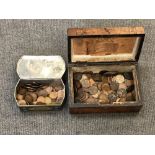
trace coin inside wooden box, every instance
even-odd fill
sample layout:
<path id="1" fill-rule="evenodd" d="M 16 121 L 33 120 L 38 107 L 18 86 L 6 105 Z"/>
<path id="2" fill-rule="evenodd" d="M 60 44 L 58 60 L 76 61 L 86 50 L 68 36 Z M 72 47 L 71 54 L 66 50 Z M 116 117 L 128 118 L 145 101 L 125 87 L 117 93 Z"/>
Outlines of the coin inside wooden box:
<path id="1" fill-rule="evenodd" d="M 73 73 L 73 77 L 74 97 L 74 101 L 75 103 L 94 104 L 101 104 L 99 105 L 106 104 L 124 104 L 128 102 L 133 102 L 136 100 L 135 87 L 134 82 L 133 75 L 132 71 L 123 72 L 113 71 L 105 71 L 103 70 L 98 73 L 93 73 L 92 71 L 82 72 L 77 72 Z"/>
<path id="2" fill-rule="evenodd" d="M 135 112 L 140 110 L 142 106 L 139 87 L 138 72 L 137 68 L 138 66 L 138 62 L 142 47 L 145 35 L 143 27 L 118 27 L 114 28 L 72 28 L 68 29 L 68 53 L 69 67 L 68 71 L 69 75 L 69 91 L 70 113 L 79 113 L 102 112 Z"/>

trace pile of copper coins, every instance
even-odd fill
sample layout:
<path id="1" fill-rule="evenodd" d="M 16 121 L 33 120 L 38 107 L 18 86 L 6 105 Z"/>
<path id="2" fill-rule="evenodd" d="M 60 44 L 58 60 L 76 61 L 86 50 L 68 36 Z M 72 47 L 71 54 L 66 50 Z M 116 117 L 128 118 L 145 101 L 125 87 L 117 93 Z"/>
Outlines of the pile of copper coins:
<path id="1" fill-rule="evenodd" d="M 62 103 L 63 100 L 65 95 L 65 91 L 63 85 L 61 84 L 55 84 L 57 85 L 51 84 L 42 84 L 37 82 L 33 82 L 31 83 L 27 83 L 20 86 L 17 91 L 16 98 L 19 105 L 50 105 L 60 103 Z"/>
<path id="2" fill-rule="evenodd" d="M 74 72 L 74 76 L 73 80 L 74 82 L 74 87 L 75 103 L 97 104 L 124 104 L 127 102 L 131 101 L 135 101 L 135 97 L 134 84 L 132 72 L 126 72 L 122 73 L 106 71 L 102 71 L 99 73 L 87 72 L 79 73 L 81 72 L 75 73 Z"/>

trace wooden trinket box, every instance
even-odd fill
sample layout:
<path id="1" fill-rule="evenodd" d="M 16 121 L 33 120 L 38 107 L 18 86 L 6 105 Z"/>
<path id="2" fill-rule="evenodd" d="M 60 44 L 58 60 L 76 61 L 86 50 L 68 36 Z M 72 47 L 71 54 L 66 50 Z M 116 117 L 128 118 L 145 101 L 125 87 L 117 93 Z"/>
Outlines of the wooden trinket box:
<path id="1" fill-rule="evenodd" d="M 104 112 L 138 112 L 142 106 L 140 94 L 137 66 L 138 68 L 138 61 L 142 47 L 145 35 L 143 27 L 118 27 L 116 28 L 70 28 L 67 33 L 68 37 L 68 59 L 69 63 L 68 68 L 69 94 L 69 107 L 70 113 L 81 113 Z"/>
<path id="2" fill-rule="evenodd" d="M 27 56 L 25 55 L 20 58 L 17 64 L 17 73 L 20 79 L 19 79 L 15 88 L 14 96 L 18 107 L 23 111 L 44 110 L 57 110 L 62 109 L 63 104 L 65 101 L 65 85 L 63 81 L 64 74 L 66 69 L 65 64 L 65 62 L 61 56 Z"/>

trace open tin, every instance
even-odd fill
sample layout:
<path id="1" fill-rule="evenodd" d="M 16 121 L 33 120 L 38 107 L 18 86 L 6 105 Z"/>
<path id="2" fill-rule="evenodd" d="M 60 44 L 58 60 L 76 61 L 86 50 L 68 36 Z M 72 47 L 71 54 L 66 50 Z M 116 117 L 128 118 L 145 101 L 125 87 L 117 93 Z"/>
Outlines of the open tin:
<path id="1" fill-rule="evenodd" d="M 17 64 L 17 73 L 20 79 L 19 79 L 15 88 L 14 96 L 18 107 L 22 110 L 26 111 L 29 110 L 52 110 L 61 109 L 63 105 L 65 98 L 65 87 L 64 83 L 62 79 L 66 69 L 65 67 L 65 63 L 62 57 L 60 56 L 22 56 L 19 60 Z"/>

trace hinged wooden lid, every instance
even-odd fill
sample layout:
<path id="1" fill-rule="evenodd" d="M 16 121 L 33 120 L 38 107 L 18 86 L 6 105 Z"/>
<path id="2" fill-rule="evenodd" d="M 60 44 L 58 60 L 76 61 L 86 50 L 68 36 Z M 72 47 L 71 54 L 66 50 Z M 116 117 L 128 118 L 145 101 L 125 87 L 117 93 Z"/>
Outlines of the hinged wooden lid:
<path id="1" fill-rule="evenodd" d="M 111 62 L 138 61 L 142 46 L 145 34 L 144 33 L 144 28 L 142 27 L 118 27 L 114 28 L 72 28 L 68 29 L 67 33 L 68 37 L 68 47 L 69 61 L 70 63 L 85 62 Z"/>

